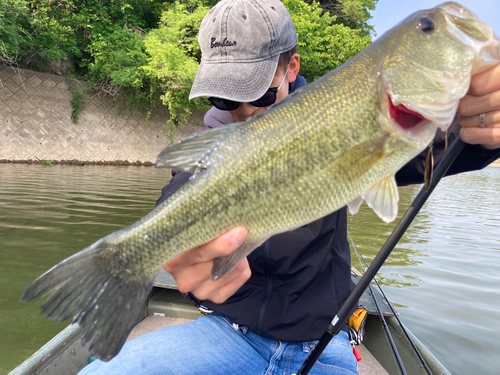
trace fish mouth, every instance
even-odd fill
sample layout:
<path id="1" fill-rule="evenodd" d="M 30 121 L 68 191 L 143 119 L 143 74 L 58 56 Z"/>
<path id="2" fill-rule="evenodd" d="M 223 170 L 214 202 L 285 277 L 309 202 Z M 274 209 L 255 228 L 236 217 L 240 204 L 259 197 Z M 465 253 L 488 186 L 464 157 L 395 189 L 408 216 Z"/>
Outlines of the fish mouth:
<path id="1" fill-rule="evenodd" d="M 401 103 L 394 102 L 390 95 L 386 93 L 387 102 L 386 103 L 386 116 L 388 116 L 393 127 L 397 129 L 397 131 L 416 142 L 428 145 L 432 140 L 438 126 L 433 120 L 426 117 L 421 113 L 426 113 L 425 109 L 421 112 L 415 111 L 415 105 L 410 105 L 414 109 L 407 108 L 410 106 Z"/>
<path id="2" fill-rule="evenodd" d="M 424 116 L 417 112 L 411 110 L 402 104 L 396 105 L 393 102 L 389 94 L 388 96 L 389 108 L 389 114 L 394 123 L 398 125 L 401 128 L 407 131 L 417 127 L 421 122 L 428 121 Z"/>

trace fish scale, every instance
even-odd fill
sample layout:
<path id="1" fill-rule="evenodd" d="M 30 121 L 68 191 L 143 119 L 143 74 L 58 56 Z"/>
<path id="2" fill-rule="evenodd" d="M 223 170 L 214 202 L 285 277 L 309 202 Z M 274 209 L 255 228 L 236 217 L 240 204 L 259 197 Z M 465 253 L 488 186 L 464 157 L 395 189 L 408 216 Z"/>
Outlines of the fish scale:
<path id="1" fill-rule="evenodd" d="M 203 132 L 168 147 L 158 156 L 157 166 L 177 168 L 192 173 L 191 179 L 137 223 L 109 235 L 55 266 L 37 279 L 23 294 L 22 301 L 31 301 L 51 292 L 41 312 L 53 320 L 64 320 L 71 317 L 81 326 L 82 339 L 91 343 L 89 352 L 106 362 L 117 354 L 140 315 L 156 274 L 163 264 L 178 254 L 207 242 L 235 226 L 246 226 L 249 232 L 244 244 L 231 255 L 214 260 L 213 279 L 219 279 L 270 236 L 297 228 L 348 205 L 351 213 L 355 213 L 364 199 L 384 221 L 391 221 L 396 217 L 398 195 L 394 175 L 406 163 L 428 146 L 438 127 L 444 130 L 452 123 L 460 98 L 466 94 L 472 74 L 486 70 L 500 61 L 499 41 L 488 25 L 482 23 L 468 10 L 455 3 L 446 3 L 431 10 L 417 12 L 389 31 L 352 60 L 273 105 L 268 111 L 246 121 Z M 389 108 L 396 108 L 415 118 L 409 125 L 392 118 Z"/>

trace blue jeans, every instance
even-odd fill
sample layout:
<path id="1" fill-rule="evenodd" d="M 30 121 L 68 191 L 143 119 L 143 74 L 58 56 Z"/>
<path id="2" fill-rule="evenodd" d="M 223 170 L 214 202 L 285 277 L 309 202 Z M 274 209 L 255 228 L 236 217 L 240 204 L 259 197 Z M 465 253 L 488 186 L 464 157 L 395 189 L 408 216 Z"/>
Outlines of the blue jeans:
<path id="1" fill-rule="evenodd" d="M 272 340 L 256 335 L 244 326 L 233 325 L 227 317 L 220 314 L 214 313 L 207 316 L 203 316 L 192 322 L 158 330 L 139 337 L 126 343 L 118 355 L 109 362 L 95 361 L 82 370 L 78 375 L 122 375 L 126 374 L 139 375 L 196 375 L 243 374 L 254 375 L 290 375 L 296 373 L 317 342 L 287 342 Z M 316 375 L 336 374 L 357 375 L 357 364 L 346 332 L 342 331 L 333 338 L 310 373 Z"/>

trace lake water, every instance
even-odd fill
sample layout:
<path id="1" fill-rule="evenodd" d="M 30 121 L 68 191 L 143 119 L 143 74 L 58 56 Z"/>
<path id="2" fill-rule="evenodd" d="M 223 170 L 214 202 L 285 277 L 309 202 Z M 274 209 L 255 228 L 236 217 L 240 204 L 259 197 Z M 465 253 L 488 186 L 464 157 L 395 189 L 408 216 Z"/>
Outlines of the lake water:
<path id="1" fill-rule="evenodd" d="M 453 374 L 497 374 L 500 366 L 500 297 L 500 200 L 497 195 L 500 190 L 500 168 L 489 167 L 481 171 L 449 177 L 441 182 L 380 272 L 379 279 L 386 293 L 399 309 L 403 321 Z M 168 171 L 145 167 L 69 166 L 47 166 L 0 163 L 0 375 L 10 371 L 66 326 L 43 318 L 39 313 L 40 302 L 26 305 L 18 302 L 23 291 L 35 278 L 52 266 L 106 234 L 136 221 L 153 207 L 161 189 L 169 179 Z M 381 221 L 364 205 L 358 214 L 349 218 L 350 233 L 368 262 L 375 256 L 394 226 Z M 417 193 L 419 186 L 401 188 L 400 216 Z M 359 267 L 353 255 L 353 264 Z"/>

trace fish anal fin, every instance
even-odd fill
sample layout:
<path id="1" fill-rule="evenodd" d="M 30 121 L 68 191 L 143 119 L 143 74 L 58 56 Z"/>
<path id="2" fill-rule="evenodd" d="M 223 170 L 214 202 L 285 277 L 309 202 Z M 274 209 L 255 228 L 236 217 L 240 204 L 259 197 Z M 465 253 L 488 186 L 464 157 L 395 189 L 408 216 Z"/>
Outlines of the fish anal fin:
<path id="1" fill-rule="evenodd" d="M 367 203 L 384 222 L 391 222 L 397 217 L 399 195 L 397 186 L 394 175 L 385 178 L 364 192 L 362 196 Z"/>
<path id="2" fill-rule="evenodd" d="M 214 259 L 214 264 L 212 270 L 211 278 L 215 281 L 221 278 L 229 272 L 236 267 L 236 265 L 254 250 L 262 244 L 265 240 L 264 240 L 249 242 L 251 241 L 246 241 L 237 249 L 232 253 L 226 256 L 221 257 Z"/>

